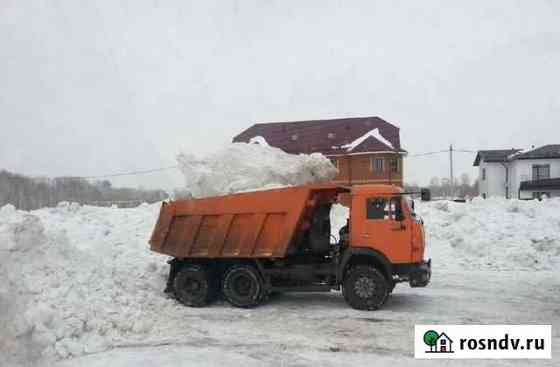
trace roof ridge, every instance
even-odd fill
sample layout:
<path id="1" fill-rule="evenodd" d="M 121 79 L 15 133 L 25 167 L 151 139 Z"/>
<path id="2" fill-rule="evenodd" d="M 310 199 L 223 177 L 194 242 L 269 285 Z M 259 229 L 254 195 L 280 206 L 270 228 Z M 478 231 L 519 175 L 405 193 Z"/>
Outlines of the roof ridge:
<path id="1" fill-rule="evenodd" d="M 341 146 L 341 148 L 345 148 L 349 152 L 353 150 L 357 147 L 364 143 L 369 139 L 372 138 L 376 140 L 386 146 L 392 150 L 396 150 L 395 149 L 392 143 L 382 135 L 378 128 L 376 127 L 349 143 Z"/>
<path id="2" fill-rule="evenodd" d="M 347 120 L 352 121 L 361 121 L 371 119 L 376 119 L 380 121 L 391 125 L 400 130 L 400 128 L 378 116 L 364 116 L 360 117 L 339 117 L 323 119 L 298 120 L 284 121 L 259 122 L 254 123 L 252 126 L 260 125 L 285 124 L 290 124 L 305 123 L 314 122 L 327 123 Z"/>

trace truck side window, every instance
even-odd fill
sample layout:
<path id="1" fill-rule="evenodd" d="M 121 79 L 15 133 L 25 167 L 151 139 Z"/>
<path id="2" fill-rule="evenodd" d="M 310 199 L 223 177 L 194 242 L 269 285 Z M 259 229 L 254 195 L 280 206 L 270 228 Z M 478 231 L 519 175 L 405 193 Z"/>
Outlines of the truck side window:
<path id="1" fill-rule="evenodd" d="M 388 219 L 389 213 L 388 200 L 383 198 L 371 198 L 366 201 L 366 218 L 373 220 L 379 220 Z"/>
<path id="2" fill-rule="evenodd" d="M 401 197 L 395 197 L 390 199 L 380 198 L 371 198 L 367 200 L 366 218 L 370 220 L 389 220 L 400 221 L 404 220 L 401 204 Z"/>
<path id="3" fill-rule="evenodd" d="M 391 214 L 391 219 L 398 221 L 402 221 L 405 219 L 404 218 L 401 205 L 401 198 L 399 197 L 395 197 L 391 199 L 391 210 L 392 216 Z"/>

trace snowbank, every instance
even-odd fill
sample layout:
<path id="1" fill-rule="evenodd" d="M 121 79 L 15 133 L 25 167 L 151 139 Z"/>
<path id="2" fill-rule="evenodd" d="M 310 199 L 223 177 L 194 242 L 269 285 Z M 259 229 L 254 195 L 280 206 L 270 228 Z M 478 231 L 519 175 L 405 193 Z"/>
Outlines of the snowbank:
<path id="1" fill-rule="evenodd" d="M 156 332 L 152 327 L 164 313 L 175 308 L 175 303 L 165 298 L 162 292 L 166 269 L 165 258 L 150 253 L 146 243 L 158 212 L 159 205 L 146 205 L 133 209 L 121 209 L 85 207 L 74 204 L 34 211 L 30 213 L 18 211 L 7 205 L 0 210 L 1 269 L 3 280 L 6 275 L 9 282 L 1 281 L 0 302 L 2 306 L 0 335 L 3 355 L 12 356 L 9 365 L 20 365 L 37 359 L 56 360 L 106 350 L 121 342 L 133 340 L 137 337 L 147 338 L 147 333 Z"/>
<path id="2" fill-rule="evenodd" d="M 424 219 L 428 236 L 429 251 L 438 267 L 469 268 L 479 268 L 503 270 L 532 269 L 539 270 L 552 270 L 560 267 L 560 199 L 552 199 L 540 201 L 524 201 L 495 198 L 487 199 L 475 198 L 471 203 L 458 203 L 443 201 L 423 203 L 417 206 L 417 210 Z"/>
<path id="3" fill-rule="evenodd" d="M 277 148 L 270 147 L 263 142 L 256 144 L 234 143 L 229 145 L 221 150 L 202 159 L 198 159 L 193 155 L 182 153 L 177 156 L 179 166 L 186 179 L 186 188 L 191 191 L 194 197 L 207 197 L 245 191 L 287 186 L 298 185 L 328 181 L 336 176 L 337 170 L 328 159 L 319 153 L 294 155 L 288 154 Z"/>
<path id="4" fill-rule="evenodd" d="M 66 203 L 58 207 L 27 212 L 17 211 L 10 205 L 0 209 L 0 298 L 0 354 L 7 357 L 8 365 L 19 365 L 39 359 L 58 360 L 124 346 L 159 344 L 173 338 L 181 340 L 191 337 L 204 337 L 192 322 L 198 310 L 186 308 L 167 298 L 163 292 L 167 272 L 166 257 L 149 252 L 147 242 L 158 214 L 159 205 L 144 205 L 133 209 L 99 208 Z M 489 199 L 464 204 L 445 202 L 417 203 L 417 211 L 423 216 L 426 223 L 429 256 L 433 257 L 434 271 L 440 274 L 468 269 L 503 270 L 528 270 L 557 269 L 560 264 L 560 200 L 532 201 L 512 201 Z M 331 213 L 334 234 L 338 237 L 338 229 L 345 224 L 348 209 L 337 204 Z M 240 317 L 238 311 L 228 309 L 227 316 Z"/>
<path id="5" fill-rule="evenodd" d="M 495 198 L 484 200 L 476 197 L 472 202 L 460 203 L 445 201 L 422 202 L 416 201 L 416 211 L 424 219 L 427 242 L 427 257 L 433 258 L 435 268 L 507 270 L 555 270 L 560 266 L 560 199 L 552 199 L 541 201 L 530 201 L 508 200 Z M 348 215 L 348 208 L 336 204 L 331 212 L 332 234 L 338 239 L 338 230 L 343 226 Z"/>
<path id="6" fill-rule="evenodd" d="M 0 322 L 0 350 L 1 362 L 8 366 L 30 365 L 39 360 L 42 347 L 40 343 L 32 338 L 32 326 L 27 321 L 24 311 L 30 307 L 31 293 L 20 279 L 21 272 L 19 261 L 29 257 L 33 247 L 42 245 L 46 241 L 43 232 L 43 227 L 38 218 L 18 211 L 10 204 L 0 208 Z"/>

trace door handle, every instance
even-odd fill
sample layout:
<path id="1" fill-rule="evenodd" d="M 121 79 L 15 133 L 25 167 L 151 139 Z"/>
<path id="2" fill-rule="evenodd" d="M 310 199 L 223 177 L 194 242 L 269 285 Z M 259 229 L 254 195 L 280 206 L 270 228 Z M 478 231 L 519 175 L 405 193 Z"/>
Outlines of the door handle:
<path id="1" fill-rule="evenodd" d="M 363 236 L 362 237 L 366 238 L 370 238 L 370 234 L 366 233 L 365 233 L 361 235 Z"/>

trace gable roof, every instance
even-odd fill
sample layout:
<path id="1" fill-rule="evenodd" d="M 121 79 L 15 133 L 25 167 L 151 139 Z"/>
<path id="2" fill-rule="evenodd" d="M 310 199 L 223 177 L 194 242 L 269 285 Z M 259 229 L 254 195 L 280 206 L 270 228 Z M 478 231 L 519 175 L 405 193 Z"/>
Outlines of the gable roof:
<path id="1" fill-rule="evenodd" d="M 549 159 L 560 158 L 560 144 L 553 145 L 547 145 L 534 149 L 515 155 L 514 159 Z"/>
<path id="2" fill-rule="evenodd" d="M 452 343 L 453 343 L 453 340 L 447 336 L 445 332 L 441 332 L 443 333 L 439 334 L 438 338 L 435 340 L 438 340 L 442 338 L 443 337 Z"/>
<path id="3" fill-rule="evenodd" d="M 473 166 L 479 166 L 482 159 L 486 162 L 503 162 L 507 161 L 509 156 L 513 154 L 517 153 L 521 151 L 521 149 L 517 149 L 511 148 L 513 149 L 499 150 L 482 150 L 478 151 L 477 155 L 473 164 Z"/>
<path id="4" fill-rule="evenodd" d="M 349 118 L 287 122 L 257 123 L 233 138 L 233 142 L 249 142 L 253 137 L 261 136 L 270 145 L 281 149 L 288 153 L 294 154 L 319 152 L 326 155 L 352 154 L 370 152 L 386 152 L 407 153 L 400 145 L 400 133 L 399 128 L 378 117 L 360 117 L 358 118 Z"/>
<path id="5" fill-rule="evenodd" d="M 552 144 L 529 150 L 514 149 L 504 150 L 479 150 L 472 166 L 478 166 L 482 160 L 486 162 L 503 162 L 521 159 L 555 159 L 560 158 L 560 144 Z"/>

